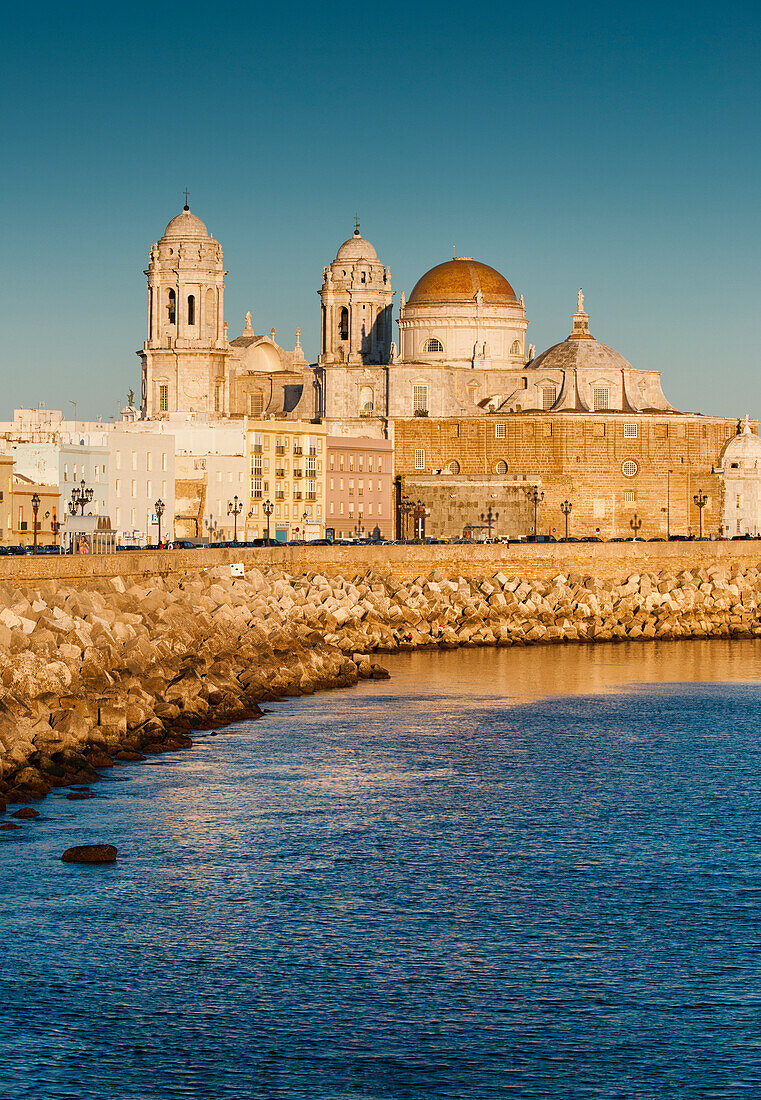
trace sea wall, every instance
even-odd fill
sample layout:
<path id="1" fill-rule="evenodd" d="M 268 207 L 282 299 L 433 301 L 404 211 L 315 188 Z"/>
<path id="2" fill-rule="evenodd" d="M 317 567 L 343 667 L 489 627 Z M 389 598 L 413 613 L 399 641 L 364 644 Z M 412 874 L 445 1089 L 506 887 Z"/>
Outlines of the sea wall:
<path id="1" fill-rule="evenodd" d="M 537 556 L 520 568 L 494 569 L 491 556 L 418 573 L 367 568 L 360 572 L 302 571 L 247 566 L 244 578 L 232 578 L 229 563 L 216 564 L 206 555 L 203 567 L 130 577 L 128 570 L 112 576 L 0 581 L 0 801 L 23 802 L 46 795 L 53 787 L 93 781 L 103 767 L 191 744 L 191 734 L 259 713 L 262 701 L 355 683 L 359 677 L 385 676 L 373 654 L 418 646 L 501 646 L 720 636 L 761 636 L 761 562 L 710 544 L 697 544 L 691 568 L 646 568 L 630 551 L 628 568 L 611 580 L 604 569 L 558 569 L 557 552 L 546 556 L 541 577 Z M 718 556 L 701 565 L 705 547 Z M 674 567 L 684 563 L 681 555 L 670 558 Z"/>
<path id="2" fill-rule="evenodd" d="M 330 576 L 363 574 L 372 570 L 406 580 L 435 571 L 451 577 L 469 571 L 487 576 L 496 572 L 516 573 L 528 580 L 537 580 L 566 572 L 592 573 L 602 580 L 623 578 L 633 572 L 670 570 L 673 574 L 685 569 L 722 565 L 742 567 L 751 566 L 761 558 L 761 543 L 750 541 L 697 541 L 691 542 L 500 544 L 344 545 L 328 546 L 300 545 L 231 549 L 227 548 L 166 551 L 128 551 L 102 556 L 47 556 L 0 557 L 0 584 L 44 580 L 62 580 L 76 585 L 110 577 L 137 578 L 181 576 L 211 567 L 242 561 L 247 567 L 279 569 L 294 576 L 314 572 Z"/>

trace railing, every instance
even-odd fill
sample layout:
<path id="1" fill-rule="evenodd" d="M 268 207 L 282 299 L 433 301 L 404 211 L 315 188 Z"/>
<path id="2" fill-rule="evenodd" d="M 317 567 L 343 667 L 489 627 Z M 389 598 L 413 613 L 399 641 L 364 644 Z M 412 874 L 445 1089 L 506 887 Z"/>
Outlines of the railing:
<path id="1" fill-rule="evenodd" d="M 253 444 L 250 449 L 251 449 L 251 453 L 258 454 L 263 454 L 263 444 Z"/>
<path id="2" fill-rule="evenodd" d="M 299 491 L 294 491 L 293 495 L 293 499 L 297 501 L 303 500 L 302 499 L 302 493 Z"/>
<path id="3" fill-rule="evenodd" d="M 308 501 L 315 501 L 317 498 L 317 492 L 307 492 L 305 495 L 305 499 Z"/>
<path id="4" fill-rule="evenodd" d="M 303 448 L 299 446 L 295 445 L 293 449 L 293 451 L 294 455 L 298 455 L 299 456 L 303 455 Z"/>
<path id="5" fill-rule="evenodd" d="M 276 501 L 281 501 L 285 499 L 285 493 L 282 491 L 278 491 L 275 493 L 275 497 Z"/>
<path id="6" fill-rule="evenodd" d="M 251 494 L 251 499 L 259 500 L 263 498 L 263 492 L 260 490 L 254 490 Z"/>
<path id="7" fill-rule="evenodd" d="M 276 455 L 281 456 L 285 455 L 287 453 L 287 449 L 284 445 L 276 445 L 275 450 Z"/>
<path id="8" fill-rule="evenodd" d="M 303 477 L 303 473 L 302 469 L 298 468 L 295 468 L 293 472 L 293 477 L 299 479 Z"/>
<path id="9" fill-rule="evenodd" d="M 285 477 L 285 472 L 284 468 L 276 468 L 275 475 L 280 478 Z"/>

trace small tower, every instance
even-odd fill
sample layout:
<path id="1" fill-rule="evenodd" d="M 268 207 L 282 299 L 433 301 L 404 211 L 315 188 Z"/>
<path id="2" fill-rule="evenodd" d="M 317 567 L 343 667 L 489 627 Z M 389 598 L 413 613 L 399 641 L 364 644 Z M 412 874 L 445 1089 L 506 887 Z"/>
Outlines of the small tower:
<path id="1" fill-rule="evenodd" d="M 203 220 L 192 214 L 186 202 L 182 211 L 168 223 L 163 236 L 150 250 L 149 268 L 145 271 L 148 282 L 148 326 L 147 338 L 140 352 L 143 379 L 142 412 L 144 417 L 153 418 L 185 413 L 223 415 L 227 390 L 226 361 L 230 351 L 225 334 L 224 315 L 224 271 L 221 246 L 208 232 Z"/>
<path id="2" fill-rule="evenodd" d="M 321 367 L 339 364 L 357 365 L 388 364 L 392 334 L 392 303 L 391 272 L 380 262 L 372 244 L 362 237 L 357 222 L 354 234 L 340 246 L 334 261 L 324 269 L 321 290 L 321 348 L 318 362 Z"/>

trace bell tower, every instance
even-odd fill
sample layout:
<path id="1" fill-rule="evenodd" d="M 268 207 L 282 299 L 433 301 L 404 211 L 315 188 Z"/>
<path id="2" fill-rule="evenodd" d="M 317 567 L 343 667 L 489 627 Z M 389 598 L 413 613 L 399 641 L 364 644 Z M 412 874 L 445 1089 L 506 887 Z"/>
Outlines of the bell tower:
<path id="1" fill-rule="evenodd" d="M 363 365 L 388 363 L 392 336 L 392 304 L 391 271 L 380 262 L 372 244 L 361 236 L 356 220 L 354 233 L 338 250 L 335 260 L 324 269 L 321 291 L 321 348 L 318 362 L 321 367 L 334 364 Z"/>
<path id="2" fill-rule="evenodd" d="M 226 415 L 226 396 L 229 392 L 226 361 L 230 353 L 224 322 L 224 271 L 220 244 L 209 234 L 204 222 L 191 212 L 186 202 L 182 211 L 169 222 L 161 239 L 151 247 L 147 279 L 148 299 L 147 338 L 139 354 L 142 364 L 142 416 L 150 419 L 163 418 L 176 414 L 194 414 L 213 417 Z"/>

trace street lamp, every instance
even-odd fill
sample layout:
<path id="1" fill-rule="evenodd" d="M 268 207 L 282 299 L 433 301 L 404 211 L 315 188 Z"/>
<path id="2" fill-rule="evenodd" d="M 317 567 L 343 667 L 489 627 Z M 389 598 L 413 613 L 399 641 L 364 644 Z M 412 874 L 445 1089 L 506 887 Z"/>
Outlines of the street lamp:
<path id="1" fill-rule="evenodd" d="M 413 512 L 416 504 L 410 499 L 405 497 L 400 500 L 400 508 L 402 515 L 402 538 L 406 541 L 408 537 L 408 521 L 409 517 Z"/>
<path id="2" fill-rule="evenodd" d="M 568 530 L 569 516 L 573 508 L 572 502 L 565 500 L 560 505 L 560 509 L 565 519 L 565 539 L 568 540 Z"/>
<path id="3" fill-rule="evenodd" d="M 699 537 L 701 541 L 703 537 L 703 509 L 706 505 L 708 501 L 708 498 L 701 488 L 693 498 L 695 504 L 699 510 Z"/>
<path id="4" fill-rule="evenodd" d="M 237 544 L 237 519 L 243 508 L 242 502 L 239 502 L 239 498 L 235 494 L 233 502 L 228 502 L 227 514 L 234 516 L 234 537 L 233 542 Z"/>
<path id="5" fill-rule="evenodd" d="M 158 536 L 157 540 L 159 549 L 161 547 L 161 524 L 162 516 L 165 510 L 165 504 L 159 497 L 154 504 L 154 509 L 157 516 L 158 526 Z"/>
<path id="6" fill-rule="evenodd" d="M 480 516 L 482 523 L 486 523 L 488 530 L 488 537 L 491 539 L 492 529 L 499 517 L 499 512 L 493 512 L 491 504 L 490 504 L 485 515 L 483 512 Z"/>
<path id="7" fill-rule="evenodd" d="M 533 504 L 534 510 L 534 534 L 536 538 L 538 535 L 538 506 L 544 498 L 544 492 L 539 490 L 538 486 L 534 486 L 531 490 L 527 490 L 527 495 L 529 499 Z"/>
<path id="8" fill-rule="evenodd" d="M 270 517 L 273 511 L 274 507 L 273 503 L 267 498 L 262 505 L 263 510 L 266 517 L 266 545 L 270 546 Z"/>
<path id="9" fill-rule="evenodd" d="M 92 501 L 95 491 L 91 488 L 86 488 L 86 483 L 82 478 L 79 489 L 76 488 L 72 489 L 71 500 L 68 505 L 71 515 L 76 516 L 78 507 L 81 510 L 81 515 L 84 516 L 85 506 Z"/>
<path id="10" fill-rule="evenodd" d="M 633 537 L 636 538 L 640 529 L 642 525 L 642 520 L 638 518 L 636 511 L 633 518 L 630 521 L 630 525 L 634 533 Z"/>
<path id="11" fill-rule="evenodd" d="M 33 554 L 37 555 L 38 521 L 38 513 L 40 505 L 40 498 L 37 492 L 35 491 L 31 499 L 31 504 L 33 512 Z"/>

